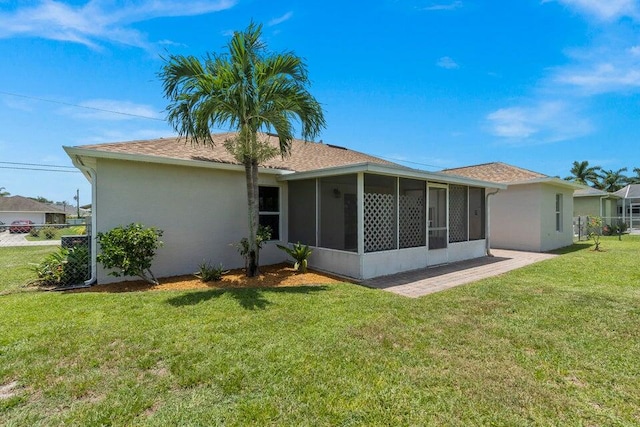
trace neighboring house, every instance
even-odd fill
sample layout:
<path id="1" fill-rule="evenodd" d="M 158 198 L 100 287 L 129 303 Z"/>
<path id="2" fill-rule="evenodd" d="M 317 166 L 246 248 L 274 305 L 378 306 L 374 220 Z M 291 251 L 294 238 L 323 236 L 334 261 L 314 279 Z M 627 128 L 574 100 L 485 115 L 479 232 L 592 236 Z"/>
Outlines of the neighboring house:
<path id="1" fill-rule="evenodd" d="M 571 245 L 573 241 L 572 219 L 573 211 L 573 191 L 583 186 L 557 178 L 499 162 L 449 169 L 441 171 L 446 174 L 506 184 L 507 190 L 501 190 L 491 198 L 490 221 L 490 244 L 492 248 L 510 249 L 543 252 Z"/>
<path id="2" fill-rule="evenodd" d="M 264 245 L 259 261 L 264 265 L 286 261 L 286 256 L 274 243 L 301 242 L 314 247 L 309 261 L 310 267 L 358 279 L 363 279 L 460 260 L 480 257 L 486 254 L 485 223 L 485 194 L 507 186 L 478 180 L 414 170 L 371 156 L 334 145 L 293 140 L 291 157 L 271 159 L 259 169 L 260 224 L 272 226 L 274 241 Z M 92 184 L 93 230 L 103 232 L 117 226 L 137 222 L 164 230 L 164 246 L 158 252 L 154 265 L 156 276 L 161 277 L 193 273 L 204 259 L 229 269 L 245 265 L 233 245 L 248 235 L 245 170 L 223 147 L 224 141 L 236 134 L 217 134 L 214 147 L 194 146 L 174 138 L 64 148 L 76 166 L 83 171 Z M 98 267 L 97 278 L 102 284 L 115 280 Z M 263 134 L 275 146 L 278 139 Z"/>
<path id="3" fill-rule="evenodd" d="M 617 205 L 620 198 L 618 195 L 590 187 L 583 187 L 574 191 L 573 199 L 573 217 L 586 216 L 597 216 L 602 217 L 606 224 L 611 224 L 611 220 L 618 217 L 618 212 Z"/>
<path id="4" fill-rule="evenodd" d="M 612 194 L 621 198 L 618 202 L 618 216 L 631 228 L 640 228 L 640 184 L 630 184 Z"/>
<path id="5" fill-rule="evenodd" d="M 0 198 L 0 221 L 7 225 L 16 220 L 30 220 L 37 224 L 64 224 L 66 220 L 66 215 L 61 209 L 21 196 L 6 196 Z"/>
<path id="6" fill-rule="evenodd" d="M 46 204 L 49 206 L 54 207 L 61 211 L 65 212 L 68 217 L 78 217 L 78 209 L 80 214 L 79 217 L 81 218 L 90 215 L 90 211 L 82 207 L 78 208 L 76 204 L 72 204 L 57 202 L 52 204 Z"/>

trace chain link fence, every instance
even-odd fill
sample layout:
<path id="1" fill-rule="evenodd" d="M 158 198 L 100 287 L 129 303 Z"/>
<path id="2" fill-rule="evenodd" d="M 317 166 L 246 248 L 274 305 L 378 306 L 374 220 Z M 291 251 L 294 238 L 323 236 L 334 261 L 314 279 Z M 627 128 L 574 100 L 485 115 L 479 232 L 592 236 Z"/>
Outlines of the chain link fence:
<path id="1" fill-rule="evenodd" d="M 38 286 L 50 289 L 55 288 L 66 288 L 81 285 L 90 278 L 91 268 L 91 234 L 89 218 L 84 218 L 80 221 L 76 220 L 74 224 L 36 224 L 29 221 L 15 221 L 9 224 L 0 224 L 0 292 L 27 286 Z"/>
<path id="2" fill-rule="evenodd" d="M 600 234 L 605 235 L 615 235 L 627 232 L 632 224 L 635 225 L 640 224 L 640 220 L 635 216 L 632 221 L 628 218 L 618 217 L 601 217 L 602 221 L 602 226 L 600 230 Z M 588 226 L 590 216 L 579 216 L 573 218 L 573 227 L 574 235 L 578 241 L 584 240 L 588 240 L 589 227 Z"/>

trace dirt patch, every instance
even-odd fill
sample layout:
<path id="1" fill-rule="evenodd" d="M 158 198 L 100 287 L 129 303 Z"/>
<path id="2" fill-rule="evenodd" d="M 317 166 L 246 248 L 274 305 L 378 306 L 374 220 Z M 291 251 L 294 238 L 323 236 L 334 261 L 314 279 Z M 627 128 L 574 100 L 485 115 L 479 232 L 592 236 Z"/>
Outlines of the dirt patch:
<path id="1" fill-rule="evenodd" d="M 15 381 L 2 385 L 0 385 L 0 399 L 8 399 L 16 395 L 16 389 L 18 385 L 17 381 Z"/>
<path id="2" fill-rule="evenodd" d="M 159 279 L 159 285 L 152 285 L 143 281 L 131 281 L 121 282 L 104 285 L 96 285 L 86 289 L 73 290 L 68 292 L 124 292 L 149 291 L 204 289 L 251 288 L 322 285 L 345 282 L 345 280 L 311 270 L 306 273 L 298 273 L 288 264 L 284 263 L 260 267 L 261 274 L 257 277 L 247 278 L 244 269 L 232 270 L 225 274 L 220 281 L 203 282 L 192 275 L 177 276 Z"/>

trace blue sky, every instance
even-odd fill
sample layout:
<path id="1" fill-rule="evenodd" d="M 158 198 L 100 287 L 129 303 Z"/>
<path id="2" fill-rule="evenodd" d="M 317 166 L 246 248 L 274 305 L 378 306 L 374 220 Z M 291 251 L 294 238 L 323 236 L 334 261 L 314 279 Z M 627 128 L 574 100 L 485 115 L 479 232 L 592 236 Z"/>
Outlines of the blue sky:
<path id="1" fill-rule="evenodd" d="M 221 0 L 217 1 L 111 0 L 74 1 L 0 0 L 0 163 L 0 185 L 13 194 L 71 201 L 76 189 L 80 187 L 82 203 L 89 202 L 89 186 L 80 174 L 8 169 L 8 162 L 71 166 L 61 146 L 140 139 L 173 135 L 172 129 L 163 121 L 165 104 L 157 74 L 163 53 L 202 55 L 208 52 L 222 52 L 233 30 L 244 29 L 251 20 L 264 24 L 264 39 L 272 51 L 291 50 L 306 60 L 312 82 L 311 91 L 324 106 L 328 126 L 321 136 L 324 141 L 387 158 L 414 162 L 406 165 L 431 170 L 495 161 L 502 161 L 551 175 L 566 176 L 573 160 L 585 160 L 608 169 L 640 167 L 639 123 L 640 89 L 640 3 L 632 0 L 547 0 L 491 1 L 455 0 L 383 0 L 370 2 Z M 148 117 L 119 115 L 75 105 Z"/>

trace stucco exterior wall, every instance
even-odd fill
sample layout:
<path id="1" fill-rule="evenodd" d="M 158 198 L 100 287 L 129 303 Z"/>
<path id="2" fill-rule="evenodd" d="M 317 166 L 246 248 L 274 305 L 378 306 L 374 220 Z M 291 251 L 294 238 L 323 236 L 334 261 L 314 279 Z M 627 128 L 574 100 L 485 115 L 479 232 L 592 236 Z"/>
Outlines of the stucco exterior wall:
<path id="1" fill-rule="evenodd" d="M 528 184 L 524 185 L 511 186 L 506 190 L 502 190 L 494 196 L 490 196 L 490 246 L 494 248 L 530 251 L 541 251 L 541 188 L 540 184 Z"/>
<path id="2" fill-rule="evenodd" d="M 491 231 L 491 247 L 495 248 L 543 252 L 571 245 L 573 241 L 572 220 L 574 210 L 572 189 L 545 183 L 513 185 L 506 189 L 491 198 Z M 562 194 L 562 224 L 561 231 L 556 231 L 556 194 Z"/>
<path id="3" fill-rule="evenodd" d="M 245 177 L 243 172 L 230 171 L 103 159 L 98 159 L 96 169 L 97 173 L 96 194 L 96 231 L 107 231 L 117 226 L 137 222 L 164 230 L 163 240 L 164 246 L 158 250 L 152 269 L 157 278 L 193 273 L 204 259 L 215 265 L 222 263 L 225 268 L 244 267 L 244 261 L 233 245 L 248 234 Z M 280 186 L 281 241 L 286 241 L 287 235 L 286 222 L 286 183 L 277 182 L 272 175 L 260 175 L 260 185 Z M 274 246 L 276 242 L 268 242 L 260 253 L 260 263 L 264 265 L 285 261 L 285 254 Z M 98 263 L 98 283 L 109 283 L 123 279 L 108 276 Z"/>
<path id="4" fill-rule="evenodd" d="M 543 252 L 571 245 L 573 242 L 573 228 L 572 224 L 573 200 L 573 190 L 562 187 L 545 184 L 540 186 L 541 205 L 541 234 L 540 238 L 541 244 L 539 251 Z M 562 224 L 561 231 L 556 231 L 556 194 L 562 194 Z"/>
<path id="5" fill-rule="evenodd" d="M 573 214 L 574 217 L 581 216 L 599 216 L 601 215 L 606 216 L 605 214 L 600 212 L 600 197 L 575 197 L 573 201 L 574 205 Z"/>
<path id="6" fill-rule="evenodd" d="M 603 210 L 604 208 L 603 216 L 608 218 L 617 217 L 619 216 L 618 212 L 617 207 L 618 206 L 617 199 L 605 199 L 603 205 L 604 205 Z"/>

